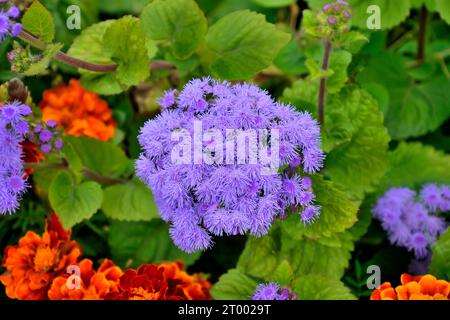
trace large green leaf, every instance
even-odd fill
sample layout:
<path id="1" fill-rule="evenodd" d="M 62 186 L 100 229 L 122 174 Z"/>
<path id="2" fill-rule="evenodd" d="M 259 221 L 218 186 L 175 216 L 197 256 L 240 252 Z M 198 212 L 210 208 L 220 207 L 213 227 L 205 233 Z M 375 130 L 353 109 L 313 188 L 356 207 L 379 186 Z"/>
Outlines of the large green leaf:
<path id="1" fill-rule="evenodd" d="M 284 270 L 288 264 L 291 274 L 290 279 L 282 279 L 283 284 L 291 284 L 296 279 L 305 275 L 311 274 L 322 275 L 328 278 L 340 279 L 348 265 L 353 247 L 353 243 L 350 234 L 343 233 L 335 235 L 332 237 L 323 237 L 319 239 L 314 239 L 306 237 L 297 237 L 297 234 L 291 234 L 292 229 L 286 228 L 292 221 L 286 221 L 281 224 L 281 229 L 274 229 L 269 236 L 258 238 L 250 238 L 247 242 L 246 246 L 238 262 L 238 269 L 250 276 L 270 281 L 280 281 L 278 269 L 284 265 Z"/>
<path id="2" fill-rule="evenodd" d="M 345 287 L 343 283 L 336 279 L 332 279 L 317 275 L 308 275 L 298 279 L 294 287 L 295 292 L 296 292 L 299 300 L 355 300 L 356 298 L 351 293 L 349 289 Z"/>
<path id="3" fill-rule="evenodd" d="M 116 71 L 104 73 L 79 70 L 82 75 L 81 80 L 83 86 L 92 91 L 101 94 L 117 94 L 142 81 L 149 75 L 147 46 L 141 26 L 138 19 L 130 16 L 126 16 L 118 20 L 108 20 L 93 25 L 83 31 L 74 41 L 68 53 L 73 56 L 82 60 L 94 63 L 103 64 L 110 64 L 115 63 L 119 65 Z"/>
<path id="4" fill-rule="evenodd" d="M 65 142 L 70 145 L 78 157 L 73 156 L 71 159 L 76 162 L 74 167 L 79 168 L 80 166 L 79 160 L 83 166 L 103 175 L 119 176 L 127 170 L 130 165 L 130 161 L 120 147 L 109 142 L 105 142 L 95 139 L 83 137 L 74 137 L 69 135 L 65 137 Z"/>
<path id="5" fill-rule="evenodd" d="M 125 16 L 111 24 L 105 32 L 103 39 L 103 49 L 107 55 L 111 57 L 111 60 L 119 65 L 115 73 L 118 80 L 123 87 L 127 88 L 130 86 L 138 84 L 149 76 L 148 57 L 146 44 L 143 40 L 144 36 L 139 19 L 131 16 Z"/>
<path id="6" fill-rule="evenodd" d="M 247 300 L 253 295 L 258 283 L 256 280 L 246 275 L 240 271 L 236 269 L 231 269 L 225 274 L 220 277 L 218 282 L 212 287 L 211 293 L 214 299 L 219 300 Z"/>
<path id="7" fill-rule="evenodd" d="M 436 76 L 429 80 L 424 82 L 418 82 L 408 76 L 405 64 L 405 60 L 399 55 L 391 53 L 384 53 L 372 57 L 364 70 L 358 75 L 357 79 L 367 90 L 371 91 L 374 87 L 385 87 L 389 95 L 389 106 L 385 112 L 385 124 L 389 130 L 391 137 L 395 139 L 402 139 L 410 137 L 417 137 L 436 129 L 450 116 L 450 109 L 448 105 L 450 98 L 450 80 L 442 76 Z"/>
<path id="8" fill-rule="evenodd" d="M 151 0 L 132 0 L 134 1 L 126 0 L 113 0 L 115 1 L 107 0 L 99 0 L 98 6 L 101 11 L 106 12 L 110 14 L 125 13 L 139 14 L 143 9 Z"/>
<path id="9" fill-rule="evenodd" d="M 25 29 L 33 34 L 38 37 L 42 41 L 47 43 L 51 43 L 55 35 L 55 26 L 53 18 L 50 12 L 38 1 L 34 1 L 31 5 L 26 11 L 22 19 L 22 24 Z"/>
<path id="10" fill-rule="evenodd" d="M 444 279 L 450 281 L 450 227 L 446 232 L 441 235 L 437 242 L 436 241 L 432 247 L 432 261 L 429 267 L 429 272 L 433 275 L 440 279 Z"/>
<path id="11" fill-rule="evenodd" d="M 338 94 L 329 96 L 325 109 L 324 144 L 325 150 L 329 151 L 325 162 L 324 173 L 336 183 L 352 194 L 361 199 L 365 192 L 371 192 L 386 170 L 386 157 L 389 139 L 387 131 L 383 124 L 383 116 L 379 109 L 376 101 L 365 91 L 349 85 Z"/>
<path id="12" fill-rule="evenodd" d="M 142 264 L 153 263 L 158 263 L 166 261 L 182 260 L 187 266 L 193 263 L 200 257 L 201 253 L 199 252 L 191 254 L 187 254 L 176 247 L 169 236 L 168 228 L 166 223 L 159 219 L 154 219 L 149 222 L 127 222 L 115 221 L 110 224 L 108 242 L 110 246 L 112 256 L 115 262 L 124 267 L 137 267 Z"/>
<path id="13" fill-rule="evenodd" d="M 388 169 L 377 189 L 377 194 L 379 195 L 389 188 L 395 186 L 402 186 L 414 188 L 419 187 L 425 183 L 429 182 L 450 184 L 450 156 L 436 150 L 430 146 L 423 145 L 419 143 L 403 143 L 399 144 L 396 149 L 388 153 Z"/>
<path id="14" fill-rule="evenodd" d="M 316 199 L 316 203 L 321 207 L 320 212 L 320 216 L 313 224 L 304 226 L 298 214 L 294 214 L 288 219 L 289 223 L 283 224 L 283 228 L 291 230 L 291 234 L 297 234 L 298 238 L 303 235 L 313 238 L 328 237 L 344 231 L 352 226 L 356 221 L 358 208 L 344 192 L 336 186 L 333 182 L 324 180 L 321 176 L 313 176 L 313 188 Z"/>
<path id="15" fill-rule="evenodd" d="M 119 220 L 130 221 L 148 221 L 154 218 L 158 217 L 158 211 L 153 199 L 151 191 L 142 183 L 138 179 L 134 179 L 127 183 L 110 186 L 104 189 L 104 194 L 102 208 L 103 212 L 109 217 Z"/>
<path id="16" fill-rule="evenodd" d="M 178 58 L 187 58 L 192 54 L 202 41 L 207 31 L 207 22 L 203 13 L 194 0 L 155 0 L 148 5 L 143 11 L 141 15 L 141 21 L 143 30 L 146 36 L 152 40 L 164 40 L 169 41 L 172 46 L 172 52 Z"/>
<path id="17" fill-rule="evenodd" d="M 250 77 L 270 65 L 276 57 L 279 52 L 289 41 L 290 35 L 280 30 L 276 29 L 274 25 L 266 22 L 264 16 L 248 10 L 241 10 L 227 15 L 215 23 L 209 30 L 206 39 L 209 48 L 216 54 L 210 67 L 211 71 L 216 75 L 222 78 L 229 79 L 245 79 Z"/>
<path id="18" fill-rule="evenodd" d="M 68 229 L 80 222 L 93 216 L 101 206 L 103 195 L 101 186 L 95 182 L 90 181 L 80 184 L 76 184 L 71 175 L 71 174 L 66 171 L 61 171 L 56 175 L 51 184 L 49 190 L 49 199 L 52 207 L 59 217 L 64 228 Z"/>

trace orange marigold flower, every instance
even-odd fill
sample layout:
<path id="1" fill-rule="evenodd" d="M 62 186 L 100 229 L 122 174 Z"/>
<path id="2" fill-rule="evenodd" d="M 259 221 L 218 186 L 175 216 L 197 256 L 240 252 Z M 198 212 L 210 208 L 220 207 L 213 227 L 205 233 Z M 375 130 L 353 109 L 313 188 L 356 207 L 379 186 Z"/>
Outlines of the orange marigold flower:
<path id="1" fill-rule="evenodd" d="M 0 281 L 6 286 L 6 293 L 9 298 L 24 300 L 39 300 L 48 298 L 47 292 L 54 278 L 61 274 L 65 273 L 66 269 L 69 265 L 76 264 L 81 254 L 80 248 L 76 242 L 70 240 L 70 232 L 64 231 L 56 215 L 52 213 L 46 224 L 46 229 L 42 237 L 30 231 L 23 237 L 19 240 L 19 244 L 15 246 L 9 246 L 5 248 L 3 264 L 7 271 L 0 276 Z"/>
<path id="2" fill-rule="evenodd" d="M 377 289 L 372 292 L 370 299 L 373 300 L 449 300 L 450 296 L 450 282 L 443 280 L 439 280 L 435 277 L 429 274 L 421 276 L 412 276 L 408 274 L 402 274 L 401 279 L 401 285 L 397 286 L 394 290 L 388 282 L 384 283 Z"/>
<path id="3" fill-rule="evenodd" d="M 173 263 L 167 263 L 159 265 L 149 264 L 140 266 L 137 270 L 131 269 L 126 270 L 120 280 L 119 293 L 108 294 L 105 299 L 118 300 L 210 300 L 211 298 L 209 291 L 211 284 L 196 274 L 190 275 L 183 270 L 183 265 L 180 261 Z"/>
<path id="4" fill-rule="evenodd" d="M 70 286 L 76 284 L 70 279 L 68 274 L 60 276 L 54 279 L 51 287 L 48 293 L 48 297 L 52 300 L 100 300 L 110 293 L 115 293 L 119 291 L 119 280 L 123 273 L 121 269 L 110 260 L 106 259 L 98 269 L 97 271 L 94 270 L 92 261 L 88 259 L 83 259 L 78 265 L 80 270 L 79 281 L 79 288 Z"/>
<path id="5" fill-rule="evenodd" d="M 101 140 L 106 141 L 114 136 L 116 124 L 112 117 L 112 112 L 106 101 L 98 97 L 97 95 L 82 88 L 78 80 L 72 79 L 67 86 L 63 85 L 45 91 L 40 106 L 42 110 L 42 121 L 55 120 L 61 128 L 64 128 L 64 133 L 76 136 L 85 136 Z"/>

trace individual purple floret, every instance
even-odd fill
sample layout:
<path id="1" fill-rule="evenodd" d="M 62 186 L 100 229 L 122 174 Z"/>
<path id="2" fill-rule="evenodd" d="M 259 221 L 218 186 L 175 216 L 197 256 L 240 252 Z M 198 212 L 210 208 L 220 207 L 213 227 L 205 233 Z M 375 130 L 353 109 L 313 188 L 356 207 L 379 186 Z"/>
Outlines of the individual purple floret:
<path id="1" fill-rule="evenodd" d="M 387 231 L 389 239 L 391 243 L 406 248 L 414 253 L 417 259 L 424 259 L 429 255 L 430 247 L 436 240 L 442 232 L 446 231 L 447 225 L 443 218 L 432 214 L 438 212 L 445 212 L 449 210 L 449 202 L 450 198 L 446 196 L 448 186 L 438 186 L 434 184 L 427 184 L 421 189 L 419 198 L 416 192 L 408 188 L 392 188 L 385 193 L 377 202 L 373 210 L 374 216 L 380 220 L 383 228 Z"/>
<path id="2" fill-rule="evenodd" d="M 301 175 L 315 173 L 323 166 L 324 155 L 320 147 L 320 127 L 309 113 L 296 111 L 290 106 L 275 102 L 269 94 L 258 87 L 247 83 L 235 84 L 205 78 L 192 80 L 177 95 L 175 90 L 168 91 L 159 101 L 163 109 L 160 115 L 146 123 L 140 132 L 139 141 L 143 151 L 136 163 L 137 176 L 152 190 L 162 218 L 171 224 L 171 235 L 176 245 L 189 253 L 212 246 L 211 236 L 246 234 L 261 236 L 268 232 L 274 220 L 289 209 L 300 213 L 303 223 L 312 223 L 319 215 L 319 207 L 313 204 L 315 199 L 310 178 Z"/>
<path id="3" fill-rule="evenodd" d="M 19 102 L 13 102 L 0 107 L 0 214 L 10 214 L 16 211 L 20 205 L 20 200 L 26 189 L 27 185 L 23 167 L 22 152 L 21 144 L 25 138 L 27 125 L 24 119 L 26 116 L 30 115 L 31 111 L 30 107 Z"/>
<path id="4" fill-rule="evenodd" d="M 288 289 L 284 288 L 280 289 L 280 285 L 276 283 L 272 282 L 267 284 L 263 283 L 258 285 L 251 300 L 296 300 L 297 298 L 296 293 L 291 293 Z"/>

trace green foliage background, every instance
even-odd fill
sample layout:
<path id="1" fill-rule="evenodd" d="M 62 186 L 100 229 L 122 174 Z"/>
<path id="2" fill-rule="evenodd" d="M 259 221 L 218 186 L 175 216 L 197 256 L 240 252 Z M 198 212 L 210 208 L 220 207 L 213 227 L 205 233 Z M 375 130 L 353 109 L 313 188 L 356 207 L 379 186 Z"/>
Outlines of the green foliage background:
<path id="1" fill-rule="evenodd" d="M 405 186 L 416 188 L 427 182 L 450 183 L 450 25 L 450 8 L 447 1 L 431 0 L 349 0 L 353 9 L 352 28 L 333 50 L 328 71 L 321 70 L 323 43 L 314 36 L 314 10 L 319 10 L 326 1 L 258 0 L 57 0 L 42 0 L 31 5 L 22 20 L 23 26 L 47 44 L 42 59 L 21 75 L 11 74 L 6 58 L 0 61 L 0 78 L 2 82 L 18 76 L 27 84 L 34 102 L 39 103 L 43 91 L 62 81 L 79 76 L 84 87 L 101 95 L 109 102 L 118 125 L 116 136 L 109 142 L 66 136 L 63 154 L 69 165 L 66 170 L 49 169 L 36 171 L 32 177 L 33 191 L 28 192 L 19 213 L 0 217 L 0 248 L 13 244 L 28 230 L 43 231 L 44 218 L 52 209 L 58 212 L 64 226 L 73 229 L 73 238 L 81 243 L 85 255 L 97 261 L 108 256 L 122 267 L 135 267 L 143 263 L 180 259 L 193 271 L 206 274 L 215 285 L 212 292 L 215 299 L 248 299 L 259 282 L 275 281 L 296 291 L 300 299 L 351 299 L 367 297 L 365 267 L 375 264 L 381 267 L 383 281 L 398 283 L 400 274 L 406 271 L 412 255 L 404 249 L 391 246 L 377 221 L 371 220 L 371 209 L 376 199 L 391 186 Z M 295 214 L 275 224 L 268 235 L 260 238 L 242 236 L 216 239 L 216 246 L 207 252 L 188 255 L 176 248 L 168 235 L 168 226 L 160 220 L 151 193 L 133 174 L 133 161 L 139 153 L 136 135 L 143 122 L 159 113 L 156 99 L 165 89 L 183 86 L 190 78 L 209 75 L 223 79 L 251 81 L 266 89 L 278 99 L 317 116 L 317 99 L 320 77 L 326 77 L 328 82 L 323 132 L 323 148 L 327 154 L 325 166 L 321 173 L 312 177 L 318 203 L 322 206 L 321 218 L 306 228 Z M 450 244 L 448 230 L 433 247 L 433 259 L 429 272 L 450 281 Z M 118 65 L 114 72 L 93 72 L 66 66 L 54 60 L 56 52 L 62 49 L 74 57 L 93 63 Z M 66 9 L 72 3 L 81 8 L 82 30 L 69 30 L 65 27 Z M 420 8 L 427 8 L 424 61 L 417 61 Z M 381 10 L 381 30 L 368 30 L 366 7 L 377 4 Z M 163 60 L 173 65 L 173 69 L 151 69 L 149 64 Z M 0 45 L 0 53 L 3 57 L 11 46 L 11 40 Z"/>

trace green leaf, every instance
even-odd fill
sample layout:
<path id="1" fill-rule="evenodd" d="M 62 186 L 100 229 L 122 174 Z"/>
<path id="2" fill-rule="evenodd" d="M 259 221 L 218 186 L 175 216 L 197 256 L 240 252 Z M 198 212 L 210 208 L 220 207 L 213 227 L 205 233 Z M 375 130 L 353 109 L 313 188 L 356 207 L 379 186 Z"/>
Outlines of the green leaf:
<path id="1" fill-rule="evenodd" d="M 449 25 L 450 23 L 450 3 L 449 1 L 435 0 L 434 3 L 436 11 L 440 14 L 441 18 L 447 22 Z"/>
<path id="2" fill-rule="evenodd" d="M 144 40 L 144 36 L 139 19 L 131 16 L 125 16 L 111 24 L 105 32 L 103 39 L 103 49 L 113 62 L 117 63 L 118 67 L 115 73 L 118 81 L 125 89 L 133 85 L 137 85 L 149 76 L 148 57 L 146 43 Z"/>
<path id="3" fill-rule="evenodd" d="M 432 261 L 429 267 L 429 273 L 440 279 L 450 280 L 450 228 L 448 228 L 446 232 L 442 234 L 438 240 L 433 244 L 432 249 Z"/>
<path id="4" fill-rule="evenodd" d="M 298 279 L 294 287 L 294 290 L 297 294 L 299 300 L 354 300 L 357 298 L 353 296 L 348 288 L 344 286 L 344 284 L 338 280 L 334 279 L 330 279 L 322 276 L 316 275 L 308 275 Z"/>
<path id="5" fill-rule="evenodd" d="M 386 157 L 388 146 L 389 136 L 383 124 L 383 117 L 375 100 L 365 91 L 352 86 L 346 86 L 339 94 L 330 96 L 327 101 L 326 108 L 324 146 L 325 150 L 329 152 L 325 161 L 324 174 L 357 198 L 362 198 L 364 193 L 372 191 L 386 170 Z"/>
<path id="6" fill-rule="evenodd" d="M 358 75 L 357 80 L 364 87 L 370 90 L 370 86 L 375 83 L 386 88 L 389 93 L 389 106 L 385 112 L 385 124 L 388 129 L 390 134 L 393 139 L 404 139 L 410 137 L 417 137 L 436 129 L 450 116 L 450 108 L 448 108 L 448 102 L 450 99 L 450 80 L 442 76 L 437 76 L 425 82 L 420 83 L 410 78 L 407 73 L 404 58 L 399 55 L 391 53 L 376 54 L 369 62 L 366 68 Z"/>
<path id="7" fill-rule="evenodd" d="M 303 235 L 313 238 L 326 237 L 333 236 L 334 234 L 342 232 L 351 227 L 356 221 L 358 208 L 341 189 L 337 187 L 335 183 L 325 180 L 320 176 L 312 176 L 313 186 L 313 190 L 316 197 L 316 203 L 321 206 L 320 216 L 313 224 L 305 226 L 298 215 L 294 214 L 288 218 L 289 223 L 283 224 L 283 229 L 288 230 L 291 235 L 299 238 Z"/>
<path id="8" fill-rule="evenodd" d="M 236 269 L 231 269 L 225 274 L 220 277 L 218 282 L 212 287 L 211 293 L 214 299 L 219 300 L 247 300 L 253 295 L 258 283 L 257 281 L 248 276 Z"/>
<path id="9" fill-rule="evenodd" d="M 63 46 L 62 44 L 49 44 L 42 53 L 42 55 L 41 59 L 37 62 L 29 66 L 27 70 L 24 73 L 24 75 L 29 76 L 37 75 L 47 69 L 51 61 L 55 56 L 57 53 Z"/>
<path id="10" fill-rule="evenodd" d="M 216 75 L 222 78 L 233 80 L 245 79 L 251 77 L 258 72 L 270 65 L 276 57 L 279 52 L 289 41 L 290 35 L 280 30 L 276 29 L 274 25 L 266 22 L 264 16 L 248 10 L 241 10 L 227 15 L 216 22 L 209 30 L 206 37 L 207 44 L 211 50 L 216 54 L 209 69 Z"/>
<path id="11" fill-rule="evenodd" d="M 351 53 L 353 54 L 357 53 L 361 49 L 363 45 L 368 43 L 370 41 L 369 40 L 366 36 L 359 32 L 355 31 L 350 31 L 340 35 L 340 44 Z"/>
<path id="12" fill-rule="evenodd" d="M 207 21 L 203 13 L 194 0 L 155 0 L 148 5 L 143 11 L 141 15 L 141 19 L 142 27 L 146 36 L 150 39 L 155 40 L 164 40 L 169 41 L 172 46 L 172 53 L 178 58 L 182 59 L 187 58 L 192 54 L 202 41 L 207 31 Z"/>
<path id="13" fill-rule="evenodd" d="M 148 221 L 154 218 L 158 217 L 158 210 L 153 200 L 153 197 L 151 192 L 143 183 L 136 179 L 135 179 L 125 184 L 119 184 L 108 187 L 104 189 L 104 195 L 102 209 L 106 216 L 119 220 L 130 221 Z"/>
<path id="14" fill-rule="evenodd" d="M 314 81 L 310 79 L 299 79 L 293 83 L 291 87 L 288 87 L 284 89 L 281 99 L 282 102 L 291 104 L 301 111 L 307 111 L 315 115 L 317 114 L 317 104 L 319 83 L 318 80 Z"/>
<path id="15" fill-rule="evenodd" d="M 65 137 L 65 142 L 69 144 L 77 155 L 83 166 L 92 170 L 102 175 L 106 175 L 119 176 L 125 172 L 130 164 L 130 161 L 120 147 L 112 143 L 84 137 L 74 137 L 69 135 Z M 79 168 L 79 163 L 74 164 Z M 77 161 L 77 158 L 73 158 Z"/>
<path id="16" fill-rule="evenodd" d="M 83 31 L 75 40 L 68 52 L 72 56 L 88 62 L 102 64 L 107 64 L 118 63 L 117 71 L 104 73 L 79 70 L 82 76 L 81 79 L 82 85 L 89 90 L 101 94 L 117 94 L 142 81 L 149 76 L 149 68 L 142 66 L 147 66 L 149 62 L 147 49 L 148 43 L 142 40 L 144 36 L 138 19 L 128 16 L 126 16 L 118 20 L 107 20 L 91 26 Z"/>
<path id="17" fill-rule="evenodd" d="M 31 5 L 26 11 L 22 19 L 22 24 L 25 29 L 30 32 L 44 42 L 51 43 L 54 37 L 55 33 L 55 26 L 53 18 L 50 12 L 38 1 L 34 1 Z"/>
<path id="18" fill-rule="evenodd" d="M 292 228 L 288 227 L 292 222 L 291 218 L 278 226 L 274 226 L 268 236 L 257 238 L 252 237 L 248 239 L 246 246 L 238 262 L 238 269 L 247 275 L 269 281 L 280 280 L 280 269 L 290 269 L 291 276 L 285 274 L 281 279 L 284 284 L 291 284 L 293 280 L 308 274 L 316 274 L 325 276 L 331 278 L 340 279 L 346 268 L 351 257 L 350 253 L 353 249 L 353 243 L 350 234 L 343 233 L 327 238 L 314 239 L 298 235 Z M 298 219 L 298 215 L 293 217 Z"/>
<path id="19" fill-rule="evenodd" d="M 103 196 L 101 186 L 95 182 L 91 181 L 76 185 L 70 173 L 62 170 L 53 180 L 50 186 L 49 193 L 49 198 L 51 206 L 58 215 L 64 228 L 68 229 L 85 219 L 88 219 L 94 215 L 101 206 Z"/>
<path id="20" fill-rule="evenodd" d="M 144 8 L 151 0 L 132 0 L 134 1 L 126 0 L 113 0 L 115 1 L 107 0 L 100 0 L 98 5 L 100 10 L 107 13 L 111 14 L 126 13 L 139 14 Z"/>
<path id="21" fill-rule="evenodd" d="M 331 94 L 332 93 L 336 93 L 340 91 L 347 81 L 348 77 L 347 73 L 347 69 L 350 64 L 352 60 L 352 55 L 348 52 L 344 50 L 337 51 L 333 51 L 331 54 L 329 64 L 329 68 L 335 72 L 327 80 L 327 92 Z"/>
<path id="22" fill-rule="evenodd" d="M 389 165 L 386 173 L 381 181 L 377 190 L 378 195 L 384 193 L 389 187 L 400 186 L 415 188 L 429 182 L 437 183 L 450 184 L 450 156 L 436 150 L 430 146 L 423 145 L 419 143 L 407 143 L 401 142 L 396 149 L 388 153 L 388 161 Z"/>
<path id="23" fill-rule="evenodd" d="M 284 7 L 285 7 L 295 3 L 297 1 L 293 0 L 252 0 L 250 1 L 263 7 L 273 8 Z"/>
<path id="24" fill-rule="evenodd" d="M 187 265 L 191 265 L 200 257 L 201 253 L 199 252 L 191 254 L 187 254 L 176 247 L 169 236 L 168 228 L 166 223 L 159 219 L 154 219 L 149 222 L 129 222 L 115 221 L 110 224 L 108 241 L 114 261 L 123 267 L 137 267 L 142 264 L 154 263 L 158 263 L 166 261 L 182 260 Z"/>
<path id="25" fill-rule="evenodd" d="M 274 63 L 280 70 L 289 75 L 296 75 L 306 73 L 307 69 L 305 67 L 305 57 L 301 49 L 296 41 L 292 41 L 280 51 L 274 62 Z"/>

